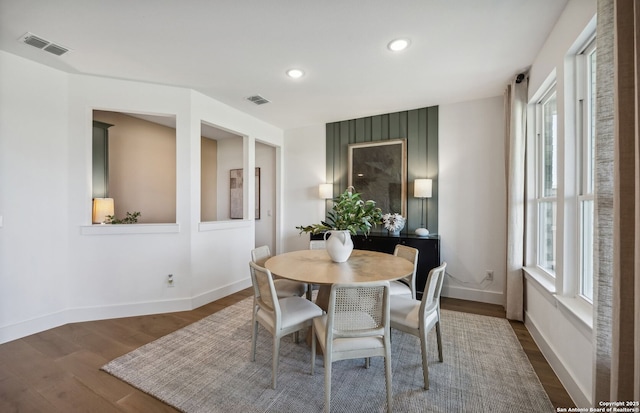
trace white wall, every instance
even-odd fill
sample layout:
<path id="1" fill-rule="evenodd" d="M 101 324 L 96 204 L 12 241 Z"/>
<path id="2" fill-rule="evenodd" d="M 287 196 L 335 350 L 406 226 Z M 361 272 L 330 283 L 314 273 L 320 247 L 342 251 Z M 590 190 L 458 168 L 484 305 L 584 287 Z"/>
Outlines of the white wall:
<path id="1" fill-rule="evenodd" d="M 0 230 L 0 327 L 10 325 L 19 320 L 30 320 L 42 317 L 53 317 L 67 305 L 68 295 L 52 293 L 66 290 L 70 282 L 67 244 L 69 221 L 67 214 L 68 147 L 68 77 L 62 73 L 0 51 L 0 159 L 0 215 L 3 221 Z M 5 341 L 4 336 L 0 334 L 0 342 Z"/>
<path id="2" fill-rule="evenodd" d="M 326 128 L 324 124 L 312 126 L 285 131 L 285 144 L 283 152 L 284 175 L 282 180 L 284 189 L 282 206 L 283 220 L 281 225 L 282 243 L 282 252 L 285 252 L 309 248 L 309 234 L 299 234 L 296 226 L 318 223 L 325 218 L 325 201 L 319 198 L 318 187 L 321 183 L 326 183 Z"/>
<path id="3" fill-rule="evenodd" d="M 439 234 L 441 238 L 441 259 L 448 264 L 443 292 L 444 296 L 491 303 L 503 304 L 503 292 L 505 280 L 506 244 L 506 197 L 504 143 L 504 110 L 503 97 L 492 98 L 439 106 Z M 487 269 L 494 272 L 494 281 L 485 280 Z"/>
<path id="4" fill-rule="evenodd" d="M 255 167 L 253 143 L 257 139 L 277 147 L 283 144 L 283 131 L 190 90 L 87 76 L 69 75 L 0 51 L 0 134 L 2 138 L 0 156 L 0 214 L 3 218 L 0 239 L 0 343 L 69 322 L 189 309 L 249 286 L 250 282 L 246 265 L 254 240 L 254 221 L 200 223 L 200 121 L 205 121 L 246 137 L 242 156 L 249 169 Z M 141 224 L 133 226 L 91 226 L 91 114 L 93 109 L 110 110 L 176 116 L 177 183 L 176 224 Z M 174 274 L 175 287 L 167 287 L 167 274 Z M 253 198 L 247 198 L 248 209 L 253 207 Z"/>
<path id="5" fill-rule="evenodd" d="M 575 314 L 554 291 L 550 291 L 531 277 L 527 275 L 525 288 L 526 294 L 525 323 L 537 344 L 576 404 L 580 407 L 591 407 L 593 381 L 592 362 L 593 347 L 591 327 Z M 558 132 L 559 159 L 563 159 L 564 155 L 573 156 L 575 145 L 573 138 L 572 110 L 573 72 L 570 57 L 576 53 L 579 45 L 587 40 L 587 36 L 595 27 L 596 0 L 571 0 L 534 61 L 530 71 L 529 94 L 530 104 L 534 104 L 536 97 L 554 73 L 557 82 Z M 558 174 L 562 176 L 575 173 L 567 170 L 560 164 Z M 571 256 L 572 251 L 565 251 L 563 257 L 558 258 L 559 263 Z M 563 214 L 565 209 L 559 204 L 559 214 Z M 558 294 L 562 295 L 562 286 L 558 286 Z M 568 116 L 569 122 L 564 121 Z"/>

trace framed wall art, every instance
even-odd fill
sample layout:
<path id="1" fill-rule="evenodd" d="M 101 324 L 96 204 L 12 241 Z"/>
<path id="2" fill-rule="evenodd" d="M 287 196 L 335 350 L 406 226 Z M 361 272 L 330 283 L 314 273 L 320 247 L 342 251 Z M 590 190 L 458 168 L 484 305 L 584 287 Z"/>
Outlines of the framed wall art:
<path id="1" fill-rule="evenodd" d="M 243 219 L 243 189 L 244 185 L 243 174 L 243 169 L 232 169 L 230 172 L 230 219 Z M 260 168 L 255 168 L 255 220 L 260 219 Z"/>
<path id="2" fill-rule="evenodd" d="M 356 192 L 361 193 L 364 200 L 373 200 L 383 213 L 399 213 L 405 217 L 407 216 L 406 197 L 407 168 L 406 139 L 394 139 L 390 140 L 352 144 L 348 145 L 348 185 L 354 187 Z"/>

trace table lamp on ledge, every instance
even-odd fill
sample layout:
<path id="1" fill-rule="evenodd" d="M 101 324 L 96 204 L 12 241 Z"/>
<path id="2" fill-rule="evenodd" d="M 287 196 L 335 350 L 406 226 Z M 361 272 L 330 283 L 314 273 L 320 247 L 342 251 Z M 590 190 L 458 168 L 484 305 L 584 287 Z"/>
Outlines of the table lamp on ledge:
<path id="1" fill-rule="evenodd" d="M 93 203 L 92 223 L 97 224 L 105 224 L 106 218 L 108 216 L 114 216 L 114 202 L 113 198 L 94 198 Z"/>
<path id="2" fill-rule="evenodd" d="M 333 184 L 327 183 L 323 184 L 319 184 L 319 197 L 322 199 L 332 199 L 333 197 Z"/>
<path id="3" fill-rule="evenodd" d="M 425 218 L 424 209 L 424 203 L 426 198 L 432 197 L 432 179 L 416 179 L 414 182 L 414 197 L 422 199 L 422 206 L 421 219 Z M 423 220 L 420 228 L 415 229 L 415 234 L 419 236 L 425 236 L 429 235 L 429 232 L 425 225 Z"/>

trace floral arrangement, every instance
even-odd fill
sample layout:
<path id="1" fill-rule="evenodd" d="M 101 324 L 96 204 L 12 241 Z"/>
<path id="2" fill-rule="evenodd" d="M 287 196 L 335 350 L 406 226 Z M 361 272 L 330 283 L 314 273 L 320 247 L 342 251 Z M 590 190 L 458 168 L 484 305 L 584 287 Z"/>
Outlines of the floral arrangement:
<path id="1" fill-rule="evenodd" d="M 388 231 L 393 232 L 397 232 L 403 229 L 406 221 L 404 217 L 398 213 L 387 213 L 382 216 L 384 226 Z"/>

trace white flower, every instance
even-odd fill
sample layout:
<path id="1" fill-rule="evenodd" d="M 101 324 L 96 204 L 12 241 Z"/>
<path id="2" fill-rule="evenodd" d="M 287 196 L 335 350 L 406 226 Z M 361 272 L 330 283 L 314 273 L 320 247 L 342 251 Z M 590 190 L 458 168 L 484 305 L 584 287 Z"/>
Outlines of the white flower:
<path id="1" fill-rule="evenodd" d="M 405 218 L 401 216 L 401 215 L 397 213 L 392 214 L 388 213 L 383 215 L 382 220 L 383 218 L 384 227 L 388 230 L 392 232 L 401 231 L 405 224 Z"/>

